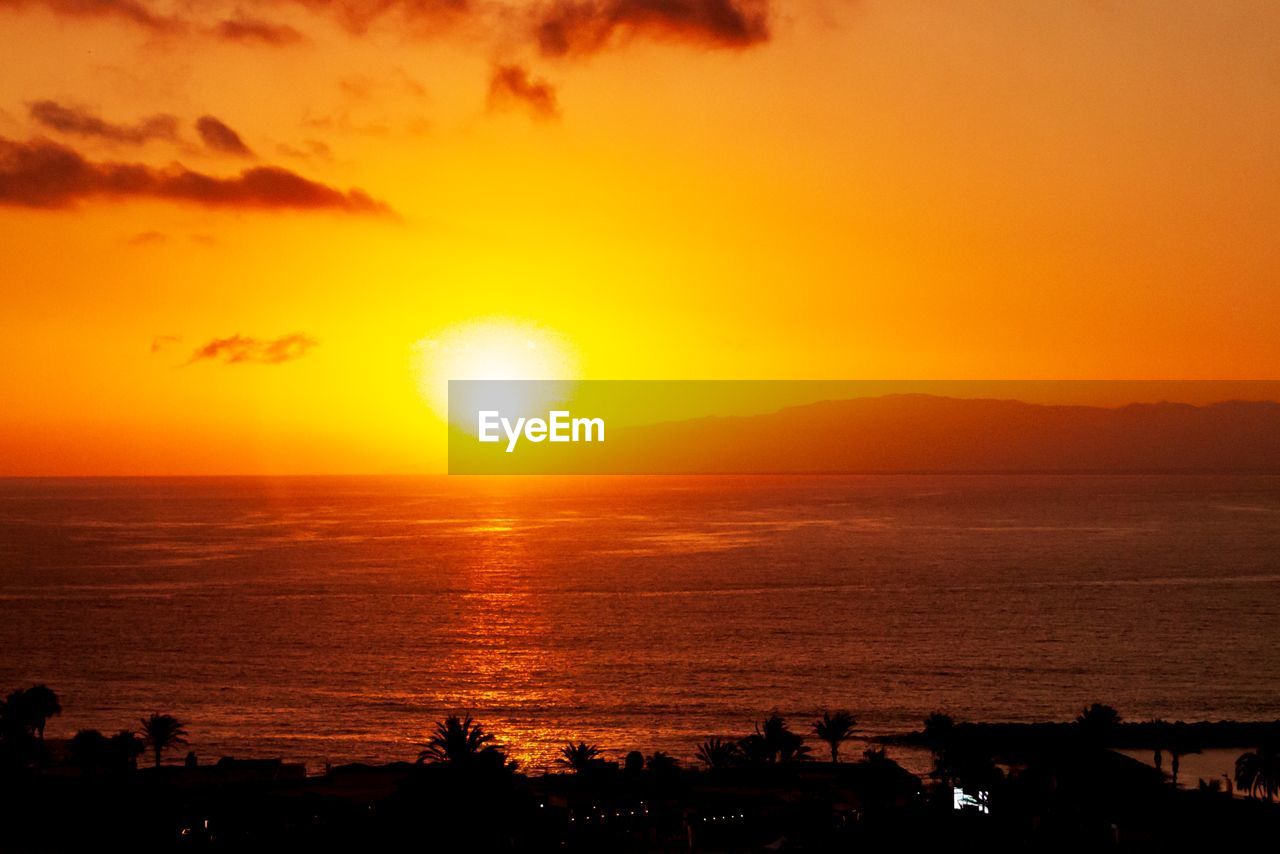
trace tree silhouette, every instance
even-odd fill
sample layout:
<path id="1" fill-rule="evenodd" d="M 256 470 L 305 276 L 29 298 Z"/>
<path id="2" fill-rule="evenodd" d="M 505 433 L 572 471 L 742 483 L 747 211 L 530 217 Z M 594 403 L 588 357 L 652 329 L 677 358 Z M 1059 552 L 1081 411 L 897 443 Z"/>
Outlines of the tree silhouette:
<path id="1" fill-rule="evenodd" d="M 136 770 L 137 758 L 145 752 L 146 746 L 136 733 L 125 728 L 109 738 L 109 766 L 121 770 Z"/>
<path id="2" fill-rule="evenodd" d="M 1237 788 L 1248 793 L 1249 797 L 1256 797 L 1259 792 L 1270 802 L 1280 791 L 1280 752 L 1275 745 L 1266 745 L 1254 751 L 1247 752 L 1238 757 L 1235 763 L 1235 783 Z"/>
<path id="3" fill-rule="evenodd" d="M 648 757 L 645 768 L 658 780 L 669 780 L 675 776 L 679 768 L 679 763 L 677 759 L 662 751 L 657 751 Z"/>
<path id="4" fill-rule="evenodd" d="M 1081 732 L 1090 743 L 1100 746 L 1107 740 L 1121 720 L 1121 716 L 1114 707 L 1096 702 L 1084 709 L 1075 721 Z"/>
<path id="5" fill-rule="evenodd" d="M 49 718 L 59 715 L 62 711 L 58 696 L 54 691 L 43 684 L 37 684 L 19 693 L 20 699 L 21 713 L 29 723 L 39 741 L 43 743 L 45 727 Z"/>
<path id="6" fill-rule="evenodd" d="M 600 751 L 597 745 L 589 745 L 581 741 L 576 745 L 569 741 L 561 751 L 561 756 L 556 759 L 556 763 L 569 768 L 576 773 L 585 773 L 597 762 Z"/>
<path id="7" fill-rule="evenodd" d="M 141 729 L 146 745 L 153 751 L 155 768 L 160 766 L 163 752 L 167 750 L 187 743 L 185 725 L 179 719 L 167 714 L 154 713 L 141 721 Z"/>
<path id="8" fill-rule="evenodd" d="M 501 751 L 494 743 L 494 736 L 484 731 L 482 725 L 472 719 L 468 713 L 463 719 L 456 715 L 450 715 L 444 721 L 435 723 L 435 731 L 419 755 L 419 762 L 446 763 L 456 765 L 463 765 L 483 756 L 502 756 Z"/>
<path id="9" fill-rule="evenodd" d="M 739 744 L 742 754 L 748 762 L 755 764 L 773 764 L 807 759 L 810 750 L 803 742 L 803 738 L 792 731 L 778 713 L 774 712 L 768 718 L 756 725 L 755 732 L 742 740 Z"/>
<path id="10" fill-rule="evenodd" d="M 696 751 L 696 759 L 712 769 L 721 770 L 735 765 L 741 758 L 741 753 L 738 746 L 735 742 L 723 740 L 719 738 L 710 738 L 699 745 Z"/>
<path id="11" fill-rule="evenodd" d="M 856 724 L 856 719 L 847 711 L 841 710 L 834 713 L 824 711 L 821 719 L 814 722 L 813 727 L 815 735 L 829 746 L 832 763 L 838 763 L 840 745 L 851 738 L 853 729 Z"/>
<path id="12" fill-rule="evenodd" d="M 96 729 L 81 729 L 68 741 L 68 748 L 72 761 L 86 774 L 94 773 L 111 763 L 111 744 L 109 739 Z"/>
<path id="13" fill-rule="evenodd" d="M 951 716 L 939 711 L 935 711 L 926 718 L 923 724 L 923 730 L 925 741 L 935 752 L 943 747 L 951 738 L 955 729 L 955 723 Z"/>

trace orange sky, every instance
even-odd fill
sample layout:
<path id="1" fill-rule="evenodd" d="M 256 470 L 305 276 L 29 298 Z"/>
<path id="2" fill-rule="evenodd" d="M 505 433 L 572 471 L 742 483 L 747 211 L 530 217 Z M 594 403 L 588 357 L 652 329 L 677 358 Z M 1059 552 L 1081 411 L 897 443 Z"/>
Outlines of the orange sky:
<path id="1" fill-rule="evenodd" d="M 0 0 L 0 365 L 0 474 L 375 472 L 442 470 L 444 433 L 437 398 L 447 376 L 561 372 L 589 378 L 1278 378 L 1280 374 L 1280 157 L 1280 7 L 1273 3 L 976 3 L 723 0 L 603 0 L 566 4 L 264 0 L 251 4 Z"/>

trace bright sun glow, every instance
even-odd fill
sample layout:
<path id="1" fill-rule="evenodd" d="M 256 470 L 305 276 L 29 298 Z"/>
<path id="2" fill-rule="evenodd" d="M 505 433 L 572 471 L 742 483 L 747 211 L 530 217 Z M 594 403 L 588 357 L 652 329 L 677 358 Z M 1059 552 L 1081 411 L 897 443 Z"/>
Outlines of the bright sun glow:
<path id="1" fill-rule="evenodd" d="M 438 414 L 448 417 L 448 380 L 572 380 L 577 378 L 577 359 L 572 347 L 564 336 L 543 326 L 528 321 L 502 318 L 490 318 L 449 327 L 419 340 L 413 347 L 420 392 Z"/>

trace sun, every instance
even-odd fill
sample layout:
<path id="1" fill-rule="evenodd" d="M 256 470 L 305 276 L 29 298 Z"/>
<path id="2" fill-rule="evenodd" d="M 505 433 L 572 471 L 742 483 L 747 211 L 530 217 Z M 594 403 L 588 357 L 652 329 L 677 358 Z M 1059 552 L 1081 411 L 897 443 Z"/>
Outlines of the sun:
<path id="1" fill-rule="evenodd" d="M 453 325 L 418 340 L 413 346 L 415 369 L 420 394 L 439 416 L 448 418 L 448 380 L 577 380 L 578 366 L 576 354 L 568 339 L 560 333 L 534 321 L 508 318 L 486 318 Z"/>

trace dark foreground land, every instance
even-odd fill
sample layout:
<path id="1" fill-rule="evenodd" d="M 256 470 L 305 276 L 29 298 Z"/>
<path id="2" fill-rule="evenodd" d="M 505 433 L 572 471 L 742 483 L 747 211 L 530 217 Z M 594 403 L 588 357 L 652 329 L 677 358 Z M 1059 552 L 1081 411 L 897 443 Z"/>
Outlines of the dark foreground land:
<path id="1" fill-rule="evenodd" d="M 915 742 L 934 753 L 935 771 L 918 778 L 873 748 L 852 761 L 834 761 L 854 722 L 846 713 L 826 714 L 812 726 L 826 761 L 776 714 L 739 741 L 712 739 L 699 746 L 697 767 L 686 767 L 667 755 L 631 753 L 622 764 L 603 760 L 591 744 L 565 745 L 562 773 L 522 774 L 481 727 L 469 718 L 442 721 L 417 763 L 342 766 L 308 777 L 303 766 L 269 760 L 162 763 L 163 753 L 185 743 L 182 723 L 164 714 L 144 719 L 141 736 L 125 730 L 109 738 L 87 730 L 64 742 L 43 739 L 44 716 L 18 728 L 11 713 L 0 751 L 0 851 L 290 851 L 294 850 L 575 851 L 951 850 L 1178 851 L 1247 841 L 1268 851 L 1280 844 L 1280 764 L 1269 747 L 1242 754 L 1236 776 L 1242 792 L 1214 785 L 1178 787 L 1166 772 L 1115 752 L 1117 747 L 1153 749 L 1176 770 L 1177 758 L 1200 749 L 1227 746 L 1242 739 L 1273 744 L 1280 724 L 1123 724 L 1108 707 L 1095 706 L 1069 725 L 958 724 L 934 714 L 922 731 L 891 740 Z"/>

